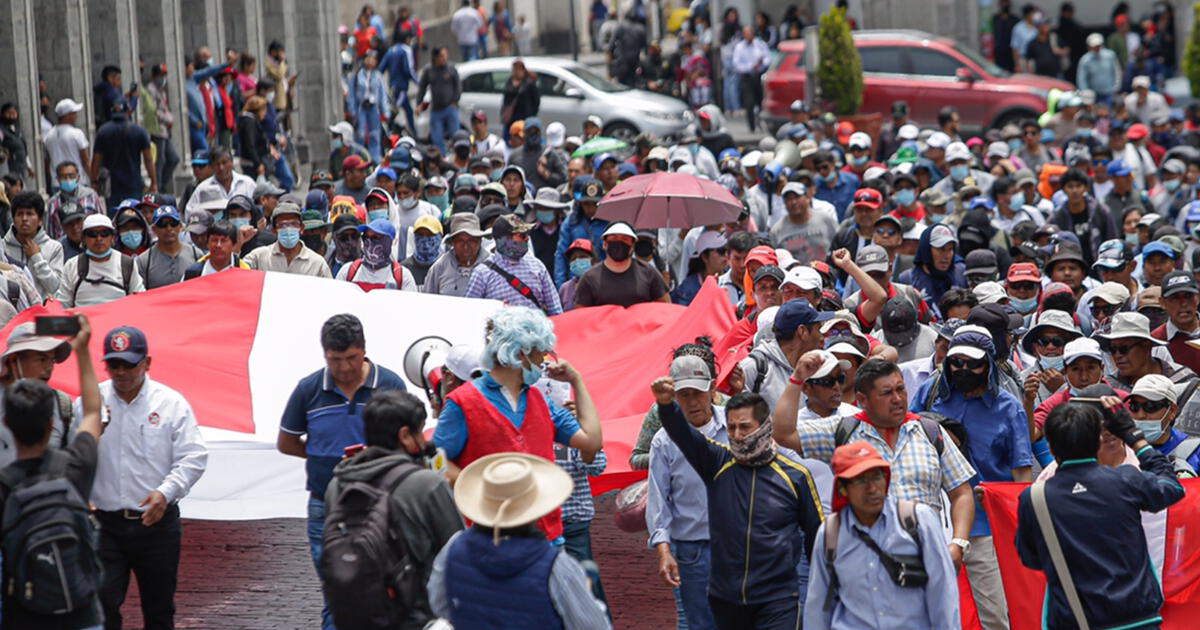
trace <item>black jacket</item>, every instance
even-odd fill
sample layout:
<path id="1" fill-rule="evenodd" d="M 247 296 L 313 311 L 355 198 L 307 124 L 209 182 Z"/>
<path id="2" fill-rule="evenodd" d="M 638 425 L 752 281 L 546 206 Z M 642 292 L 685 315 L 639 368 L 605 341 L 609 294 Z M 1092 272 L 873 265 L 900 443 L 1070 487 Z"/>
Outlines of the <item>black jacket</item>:
<path id="1" fill-rule="evenodd" d="M 502 122 L 506 125 L 537 115 L 540 107 L 540 93 L 536 82 L 532 76 L 528 76 L 518 85 L 511 77 L 504 87 L 502 107 L 502 111 L 511 105 L 512 109 L 510 117 Z"/>
<path id="2" fill-rule="evenodd" d="M 270 151 L 265 133 L 257 117 L 248 112 L 240 115 L 237 121 L 237 130 L 240 141 L 240 150 L 239 155 L 243 162 L 242 166 L 245 173 L 252 178 L 257 176 L 259 166 L 267 167 L 270 163 Z"/>

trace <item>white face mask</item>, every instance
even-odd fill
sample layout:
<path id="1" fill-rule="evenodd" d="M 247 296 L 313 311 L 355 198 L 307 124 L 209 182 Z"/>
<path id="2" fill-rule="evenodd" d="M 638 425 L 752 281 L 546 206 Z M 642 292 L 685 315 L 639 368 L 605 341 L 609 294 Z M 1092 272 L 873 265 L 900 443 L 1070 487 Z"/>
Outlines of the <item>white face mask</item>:
<path id="1" fill-rule="evenodd" d="M 399 200 L 399 205 L 402 209 L 406 210 L 410 210 L 416 206 L 419 200 L 415 195 Z"/>

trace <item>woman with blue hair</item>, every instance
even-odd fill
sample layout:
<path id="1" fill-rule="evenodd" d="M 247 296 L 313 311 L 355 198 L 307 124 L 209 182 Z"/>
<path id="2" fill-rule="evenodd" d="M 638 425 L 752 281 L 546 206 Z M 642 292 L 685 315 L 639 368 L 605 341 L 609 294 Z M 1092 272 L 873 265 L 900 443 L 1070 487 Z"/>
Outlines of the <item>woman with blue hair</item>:
<path id="1" fill-rule="evenodd" d="M 546 363 L 546 353 L 552 351 L 556 341 L 552 322 L 540 311 L 525 307 L 507 307 L 496 313 L 488 322 L 482 362 L 487 371 L 484 375 L 455 389 L 448 397 L 432 439 L 453 463 L 448 475 L 453 483 L 458 471 L 481 457 L 500 452 L 523 452 L 553 461 L 555 442 L 579 449 L 585 461 L 590 463 L 603 444 L 599 415 L 579 372 L 565 361 Z M 571 383 L 578 416 L 546 399 L 534 386 L 545 373 L 550 379 Z M 561 510 L 556 510 L 538 520 L 537 524 L 550 541 L 561 542 L 563 530 Z"/>

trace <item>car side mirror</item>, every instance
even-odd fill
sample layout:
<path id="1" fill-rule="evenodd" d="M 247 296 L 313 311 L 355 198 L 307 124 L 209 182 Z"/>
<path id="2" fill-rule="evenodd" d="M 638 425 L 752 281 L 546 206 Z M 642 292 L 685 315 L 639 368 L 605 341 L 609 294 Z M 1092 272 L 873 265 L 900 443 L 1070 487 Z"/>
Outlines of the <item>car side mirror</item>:
<path id="1" fill-rule="evenodd" d="M 564 91 L 564 96 L 572 98 L 583 99 L 584 95 L 580 89 L 575 87 L 567 87 Z"/>
<path id="2" fill-rule="evenodd" d="M 975 74 L 969 69 L 964 67 L 960 67 L 955 72 L 955 79 L 960 82 L 971 83 L 975 82 L 976 78 Z"/>

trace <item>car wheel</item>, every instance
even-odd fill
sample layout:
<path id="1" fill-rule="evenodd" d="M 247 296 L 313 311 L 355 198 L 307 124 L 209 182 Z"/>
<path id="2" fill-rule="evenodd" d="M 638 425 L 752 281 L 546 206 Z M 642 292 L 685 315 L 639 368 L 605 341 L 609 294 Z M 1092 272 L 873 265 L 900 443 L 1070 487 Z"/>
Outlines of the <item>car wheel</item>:
<path id="1" fill-rule="evenodd" d="M 615 122 L 605 127 L 603 131 L 604 135 L 622 140 L 630 144 L 632 144 L 639 132 L 638 129 L 631 124 L 624 122 Z"/>
<path id="2" fill-rule="evenodd" d="M 1036 120 L 1039 114 L 1030 110 L 1010 110 L 1000 115 L 993 123 L 991 128 L 1001 129 L 1009 123 L 1019 126 L 1026 120 Z"/>

